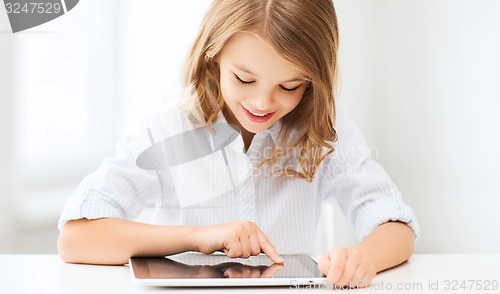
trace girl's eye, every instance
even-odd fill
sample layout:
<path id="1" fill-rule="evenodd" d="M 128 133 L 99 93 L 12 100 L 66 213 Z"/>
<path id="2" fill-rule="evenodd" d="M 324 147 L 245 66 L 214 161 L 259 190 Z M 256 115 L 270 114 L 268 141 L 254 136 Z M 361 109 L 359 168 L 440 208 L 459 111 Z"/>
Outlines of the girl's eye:
<path id="1" fill-rule="evenodd" d="M 236 81 L 244 85 L 248 85 L 254 83 L 254 81 L 249 81 L 251 82 L 245 81 L 240 78 L 235 74 L 234 74 Z"/>
<path id="2" fill-rule="evenodd" d="M 256 81 L 245 81 L 241 79 L 238 75 L 234 74 L 234 76 L 237 82 L 243 85 L 249 85 L 254 83 Z M 280 87 L 285 91 L 291 93 L 296 92 L 300 85 L 296 87 L 291 89 L 281 86 Z"/>
<path id="3" fill-rule="evenodd" d="M 291 89 L 281 86 L 280 87 L 284 90 L 290 93 L 292 93 L 296 91 L 297 91 L 297 90 L 300 86 L 300 85 L 296 87 Z"/>

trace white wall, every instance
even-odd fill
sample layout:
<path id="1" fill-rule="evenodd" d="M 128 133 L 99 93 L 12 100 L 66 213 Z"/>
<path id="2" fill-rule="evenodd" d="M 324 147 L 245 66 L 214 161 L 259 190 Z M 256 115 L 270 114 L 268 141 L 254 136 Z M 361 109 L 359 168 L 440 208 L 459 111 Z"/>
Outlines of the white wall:
<path id="1" fill-rule="evenodd" d="M 500 0 L 430 0 L 412 1 L 390 0 L 335 0 L 342 35 L 341 54 L 343 85 L 341 99 L 360 126 L 370 146 L 377 148 L 379 160 L 402 191 L 406 202 L 413 208 L 419 219 L 422 234 L 416 248 L 416 252 L 500 252 L 500 235 L 497 228 L 500 223 L 500 192 L 498 184 L 500 177 L 500 117 L 498 113 L 500 106 Z M 349 244 L 353 240 L 349 230 L 338 229 L 337 242 Z"/>
<path id="2" fill-rule="evenodd" d="M 12 202 L 9 197 L 14 193 L 13 176 L 14 163 L 12 156 L 14 147 L 11 143 L 14 138 L 14 134 L 13 130 L 14 126 L 13 108 L 13 101 L 3 97 L 13 95 L 13 78 L 11 74 L 13 67 L 11 60 L 13 51 L 13 47 L 2 39 L 4 38 L 0 33 L 0 64 L 3 70 L 0 70 L 0 132 L 1 136 L 0 149 L 0 162 L 2 167 L 0 169 L 0 248 L 9 246 L 13 229 L 11 223 Z"/>

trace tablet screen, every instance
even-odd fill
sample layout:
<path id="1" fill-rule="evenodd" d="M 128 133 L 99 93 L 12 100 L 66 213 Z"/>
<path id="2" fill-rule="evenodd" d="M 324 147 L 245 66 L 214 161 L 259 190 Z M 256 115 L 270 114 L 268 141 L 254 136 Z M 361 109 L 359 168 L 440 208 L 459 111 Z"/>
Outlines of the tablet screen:
<path id="1" fill-rule="evenodd" d="M 136 279 L 189 279 L 226 278 L 284 278 L 289 279 L 312 278 L 319 278 L 323 276 L 318 269 L 317 264 L 313 259 L 305 255 L 281 255 L 285 262 L 282 264 L 273 263 L 266 255 L 253 256 L 247 259 L 241 258 L 230 258 L 224 255 L 207 255 L 196 253 L 184 253 L 167 257 L 135 257 L 131 258 L 131 263 Z"/>

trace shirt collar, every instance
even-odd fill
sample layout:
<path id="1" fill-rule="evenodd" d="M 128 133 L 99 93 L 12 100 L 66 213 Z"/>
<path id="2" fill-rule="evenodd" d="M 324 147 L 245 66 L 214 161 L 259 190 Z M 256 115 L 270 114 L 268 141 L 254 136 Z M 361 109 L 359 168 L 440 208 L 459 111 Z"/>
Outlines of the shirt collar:
<path id="1" fill-rule="evenodd" d="M 282 127 L 282 119 L 279 119 L 278 121 L 274 123 L 271 127 L 264 131 L 270 133 L 272 139 L 275 144 L 277 143 L 278 137 Z"/>

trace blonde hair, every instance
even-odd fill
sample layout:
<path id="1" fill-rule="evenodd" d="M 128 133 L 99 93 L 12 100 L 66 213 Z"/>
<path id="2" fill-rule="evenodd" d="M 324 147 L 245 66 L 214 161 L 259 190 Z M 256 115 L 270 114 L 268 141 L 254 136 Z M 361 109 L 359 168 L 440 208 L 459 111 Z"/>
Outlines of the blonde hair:
<path id="1" fill-rule="evenodd" d="M 295 109 L 283 117 L 278 146 L 259 166 L 272 163 L 288 154 L 281 151 L 299 147 L 299 170 L 284 168 L 281 173 L 304 179 L 311 182 L 316 174 L 320 163 L 335 150 L 332 144 L 338 139 L 334 128 L 335 116 L 335 92 L 337 81 L 338 28 L 336 15 L 332 0 L 255 0 L 251 1 L 233 0 L 215 0 L 203 20 L 200 31 L 187 58 L 183 75 L 184 86 L 191 91 L 186 109 L 189 117 L 195 118 L 195 107 L 200 108 L 208 127 L 213 123 L 224 106 L 224 102 L 220 87 L 220 72 L 214 58 L 222 49 L 231 36 L 238 32 L 248 32 L 258 35 L 270 44 L 282 58 L 294 65 L 311 79 L 300 102 Z M 291 130 L 300 130 L 300 138 L 293 143 L 286 139 Z"/>

